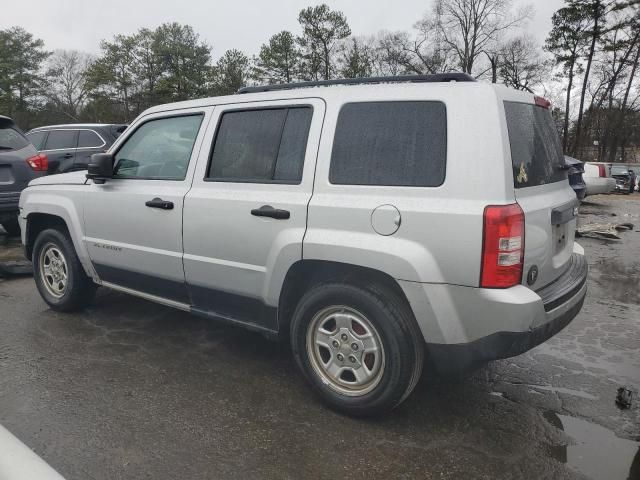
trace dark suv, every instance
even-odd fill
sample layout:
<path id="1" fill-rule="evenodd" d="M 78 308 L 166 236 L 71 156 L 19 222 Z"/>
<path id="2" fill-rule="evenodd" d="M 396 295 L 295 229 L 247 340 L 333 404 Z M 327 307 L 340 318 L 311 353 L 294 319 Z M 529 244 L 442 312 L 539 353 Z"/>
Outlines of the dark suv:
<path id="1" fill-rule="evenodd" d="M 35 148 L 15 124 L 13 120 L 7 117 L 0 116 L 0 223 L 9 235 L 19 235 L 20 231 L 17 218 L 20 193 L 32 179 L 46 174 L 48 167 L 47 157 L 43 154 L 39 154 Z"/>
<path id="2" fill-rule="evenodd" d="M 39 151 L 46 154 L 49 160 L 49 174 L 62 173 L 86 169 L 91 157 L 95 153 L 106 151 L 126 128 L 126 125 L 116 124 L 71 124 L 40 127 L 27 132 L 27 137 Z"/>

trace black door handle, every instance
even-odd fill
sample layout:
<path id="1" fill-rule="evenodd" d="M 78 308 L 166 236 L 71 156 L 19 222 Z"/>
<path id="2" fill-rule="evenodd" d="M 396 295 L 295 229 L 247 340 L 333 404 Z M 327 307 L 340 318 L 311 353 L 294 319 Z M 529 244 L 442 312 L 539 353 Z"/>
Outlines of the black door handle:
<path id="1" fill-rule="evenodd" d="M 257 209 L 251 210 L 251 214 L 255 216 L 262 217 L 268 217 L 280 220 L 285 220 L 290 218 L 290 213 L 288 210 L 276 209 L 269 205 L 265 205 Z"/>
<path id="2" fill-rule="evenodd" d="M 66 159 L 73 158 L 74 155 L 70 153 L 68 153 L 62 156 Z"/>
<path id="3" fill-rule="evenodd" d="M 146 202 L 145 205 L 148 207 L 153 208 L 157 208 L 166 210 L 170 210 L 174 208 L 174 203 L 169 201 L 165 201 L 157 197 L 152 200 Z"/>

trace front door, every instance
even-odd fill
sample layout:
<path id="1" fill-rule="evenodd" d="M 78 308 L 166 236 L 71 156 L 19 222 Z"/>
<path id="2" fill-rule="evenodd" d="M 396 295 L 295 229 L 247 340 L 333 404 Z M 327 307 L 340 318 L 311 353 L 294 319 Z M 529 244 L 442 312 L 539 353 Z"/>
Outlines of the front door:
<path id="1" fill-rule="evenodd" d="M 114 147 L 114 177 L 101 185 L 92 184 L 84 199 L 85 242 L 93 264 L 102 282 L 110 286 L 116 286 L 142 293 L 185 306 L 189 304 L 182 263 L 182 214 L 184 197 L 190 187 L 195 161 L 202 139 L 201 133 L 211 109 L 204 108 L 172 112 L 170 116 L 157 114 L 144 117 L 133 126 L 131 133 Z"/>
<path id="2" fill-rule="evenodd" d="M 271 331 L 277 330 L 276 311 L 280 286 L 290 266 L 302 258 L 302 243 L 306 228 L 307 206 L 311 197 L 317 149 L 324 112 L 324 102 L 317 99 L 293 100 L 217 106 L 205 144 L 211 147 L 210 158 L 199 161 L 192 188 L 185 200 L 184 227 L 184 265 L 194 310 L 230 319 Z"/>

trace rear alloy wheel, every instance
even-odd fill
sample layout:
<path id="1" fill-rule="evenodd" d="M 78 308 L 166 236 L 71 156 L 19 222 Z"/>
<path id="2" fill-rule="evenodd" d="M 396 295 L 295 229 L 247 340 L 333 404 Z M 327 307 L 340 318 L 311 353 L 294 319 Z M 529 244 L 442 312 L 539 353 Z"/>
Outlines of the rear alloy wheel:
<path id="1" fill-rule="evenodd" d="M 376 284 L 358 286 L 342 283 L 332 283 L 315 286 L 305 294 L 299 302 L 292 316 L 290 337 L 293 353 L 297 363 L 308 382 L 326 404 L 340 412 L 355 416 L 375 415 L 391 410 L 402 402 L 411 393 L 419 378 L 423 367 L 424 342 L 409 306 L 391 290 Z"/>
<path id="2" fill-rule="evenodd" d="M 343 306 L 330 306 L 315 315 L 307 332 L 307 354 L 316 373 L 327 385 L 338 393 L 349 396 L 358 396 L 368 393 L 377 386 L 384 372 L 385 360 L 384 349 L 378 333 L 369 320 L 361 313 L 349 307 Z"/>

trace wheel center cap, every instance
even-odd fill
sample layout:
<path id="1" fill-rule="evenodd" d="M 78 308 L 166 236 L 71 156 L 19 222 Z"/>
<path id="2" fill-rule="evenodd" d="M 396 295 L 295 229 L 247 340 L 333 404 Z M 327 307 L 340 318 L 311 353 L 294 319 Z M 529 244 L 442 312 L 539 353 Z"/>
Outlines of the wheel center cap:
<path id="1" fill-rule="evenodd" d="M 364 351 L 364 346 L 363 342 L 353 335 L 348 328 L 341 328 L 331 337 L 332 345 L 336 363 L 342 366 L 348 366 L 357 369 L 362 365 L 362 358 Z"/>

